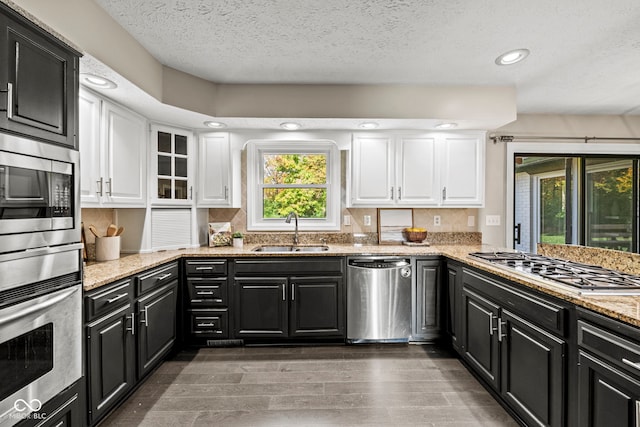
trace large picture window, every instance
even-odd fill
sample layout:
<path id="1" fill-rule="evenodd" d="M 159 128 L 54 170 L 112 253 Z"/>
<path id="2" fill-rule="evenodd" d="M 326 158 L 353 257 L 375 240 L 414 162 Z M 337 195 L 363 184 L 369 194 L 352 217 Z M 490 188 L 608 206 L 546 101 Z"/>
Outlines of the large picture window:
<path id="1" fill-rule="evenodd" d="M 578 155 L 566 156 L 548 154 L 515 153 L 514 158 L 513 200 L 514 249 L 535 253 L 538 243 L 575 244 L 625 251 L 638 252 L 638 171 L 640 156 L 587 153 Z"/>
<path id="2" fill-rule="evenodd" d="M 332 141 L 251 141 L 247 146 L 247 186 L 248 230 L 290 230 L 292 226 L 284 221 L 289 213 L 294 212 L 299 216 L 299 230 L 339 230 L 340 185 L 339 180 L 339 152 L 337 146 Z"/>

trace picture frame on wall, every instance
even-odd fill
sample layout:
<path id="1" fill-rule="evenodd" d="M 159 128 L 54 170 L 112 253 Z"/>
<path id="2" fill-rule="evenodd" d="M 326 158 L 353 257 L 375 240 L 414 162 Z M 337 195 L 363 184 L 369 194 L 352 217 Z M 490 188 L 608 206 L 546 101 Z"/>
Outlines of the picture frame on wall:
<path id="1" fill-rule="evenodd" d="M 387 245 L 401 244 L 404 240 L 403 229 L 413 227 L 413 209 L 409 208 L 403 208 L 399 209 L 393 208 L 380 208 L 378 211 L 378 240 L 379 244 L 389 244 Z"/>

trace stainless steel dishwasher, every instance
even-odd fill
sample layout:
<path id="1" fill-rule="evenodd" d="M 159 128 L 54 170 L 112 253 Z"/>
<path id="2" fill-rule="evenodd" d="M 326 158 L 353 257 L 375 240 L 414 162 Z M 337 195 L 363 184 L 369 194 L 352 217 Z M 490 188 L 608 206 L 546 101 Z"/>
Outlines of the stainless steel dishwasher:
<path id="1" fill-rule="evenodd" d="M 348 258 L 347 277 L 347 343 L 383 342 L 407 342 L 411 336 L 412 290 L 412 278 L 413 274 L 410 259 L 401 257 L 356 257 Z"/>

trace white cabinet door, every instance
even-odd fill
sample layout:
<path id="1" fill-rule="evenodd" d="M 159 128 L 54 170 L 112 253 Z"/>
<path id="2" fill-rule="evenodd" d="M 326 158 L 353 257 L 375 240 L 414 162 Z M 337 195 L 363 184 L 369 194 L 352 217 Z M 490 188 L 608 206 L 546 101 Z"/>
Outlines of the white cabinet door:
<path id="1" fill-rule="evenodd" d="M 197 191 L 198 207 L 233 207 L 232 194 L 233 194 L 231 174 L 231 154 L 229 133 L 209 133 L 200 135 L 198 184 Z"/>
<path id="2" fill-rule="evenodd" d="M 398 138 L 396 142 L 396 203 L 411 206 L 437 206 L 439 202 L 439 163 L 436 159 L 436 139 L 432 136 L 404 136 Z"/>
<path id="3" fill-rule="evenodd" d="M 351 206 L 386 206 L 395 204 L 394 170 L 394 139 L 390 136 L 372 136 L 354 135 L 352 143 L 351 158 Z"/>
<path id="4" fill-rule="evenodd" d="M 99 98 L 88 92 L 81 90 L 79 93 L 79 142 L 80 164 L 80 182 L 81 206 L 96 206 L 100 204 L 102 187 L 100 183 L 102 167 L 101 161 L 102 157 L 100 141 L 100 125 L 101 101 Z"/>
<path id="5" fill-rule="evenodd" d="M 103 101 L 103 143 L 105 147 L 106 163 L 106 168 L 104 172 L 104 190 L 106 197 L 103 203 L 112 206 L 146 206 L 146 186 L 147 182 L 146 161 L 146 122 L 144 118 L 130 111 L 116 105 Z"/>
<path id="6" fill-rule="evenodd" d="M 195 173 L 195 146 L 192 132 L 167 126 L 152 124 L 150 135 L 150 157 L 149 172 L 151 200 L 153 205 L 158 206 L 192 206 L 194 197 L 193 180 Z"/>
<path id="7" fill-rule="evenodd" d="M 442 172 L 441 176 L 442 197 L 441 206 L 450 206 L 479 207 L 484 205 L 485 143 L 484 135 L 448 135 L 444 137 L 442 152 Z"/>

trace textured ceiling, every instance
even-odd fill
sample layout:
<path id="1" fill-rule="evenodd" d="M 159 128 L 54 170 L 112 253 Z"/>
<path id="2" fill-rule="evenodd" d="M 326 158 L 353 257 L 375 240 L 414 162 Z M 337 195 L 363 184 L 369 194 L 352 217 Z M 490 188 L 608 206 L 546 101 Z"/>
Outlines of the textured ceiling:
<path id="1" fill-rule="evenodd" d="M 489 0 L 94 0 L 101 6 L 164 65 L 219 83 L 368 83 L 467 85 L 516 85 L 518 110 L 522 113 L 608 114 L 640 114 L 640 0 Z M 499 54 L 515 48 L 529 48 L 532 54 L 523 62 L 509 67 L 497 67 L 493 62 Z"/>

